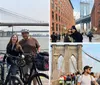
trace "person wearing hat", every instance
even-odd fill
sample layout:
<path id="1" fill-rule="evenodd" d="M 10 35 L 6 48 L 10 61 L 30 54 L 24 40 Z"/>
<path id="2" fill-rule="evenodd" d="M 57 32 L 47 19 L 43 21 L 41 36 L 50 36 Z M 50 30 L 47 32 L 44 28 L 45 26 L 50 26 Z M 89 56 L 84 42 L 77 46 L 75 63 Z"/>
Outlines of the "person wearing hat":
<path id="1" fill-rule="evenodd" d="M 91 81 L 92 82 L 96 85 L 96 81 L 93 77 L 93 76 L 90 75 L 92 67 L 88 66 L 85 66 L 84 69 L 84 71 L 82 75 L 78 78 L 78 82 L 77 85 L 91 85 Z"/>
<path id="2" fill-rule="evenodd" d="M 40 46 L 38 42 L 35 38 L 31 37 L 30 38 L 29 31 L 30 30 L 25 29 L 24 28 L 21 32 L 23 39 L 19 41 L 19 43 L 21 46 L 24 52 L 24 53 L 28 54 L 32 54 L 33 56 L 34 58 L 36 54 L 36 53 L 40 51 Z M 27 55 L 25 56 L 26 66 L 23 67 L 24 73 L 26 76 L 26 78 L 29 74 L 28 70 L 29 71 L 28 69 L 31 69 L 33 64 L 33 63 L 28 60 L 32 60 L 31 59 L 31 57 L 29 55 L 27 58 Z M 36 85 L 36 81 L 34 79 L 33 84 L 34 85 Z M 28 58 L 30 57 L 30 59 Z M 34 73 L 33 72 L 33 74 L 34 74 Z"/>
<path id="3" fill-rule="evenodd" d="M 78 32 L 75 26 L 72 26 L 71 31 L 72 29 L 72 36 L 76 43 L 77 42 L 83 42 L 83 38 L 82 34 Z"/>

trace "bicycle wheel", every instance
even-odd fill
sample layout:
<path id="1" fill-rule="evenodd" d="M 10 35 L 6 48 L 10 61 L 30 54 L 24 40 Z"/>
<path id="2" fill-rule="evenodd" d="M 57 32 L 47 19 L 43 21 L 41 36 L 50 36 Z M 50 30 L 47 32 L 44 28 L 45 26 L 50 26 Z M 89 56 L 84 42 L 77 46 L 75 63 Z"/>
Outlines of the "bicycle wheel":
<path id="1" fill-rule="evenodd" d="M 45 74 L 42 73 L 34 74 L 31 78 L 28 85 L 49 85 L 49 76 Z M 34 79 L 36 79 L 34 80 Z M 34 81 L 34 82 L 33 81 Z"/>
<path id="2" fill-rule="evenodd" d="M 20 79 L 16 76 L 13 75 L 11 76 L 10 77 L 5 83 L 5 85 L 24 85 Z"/>

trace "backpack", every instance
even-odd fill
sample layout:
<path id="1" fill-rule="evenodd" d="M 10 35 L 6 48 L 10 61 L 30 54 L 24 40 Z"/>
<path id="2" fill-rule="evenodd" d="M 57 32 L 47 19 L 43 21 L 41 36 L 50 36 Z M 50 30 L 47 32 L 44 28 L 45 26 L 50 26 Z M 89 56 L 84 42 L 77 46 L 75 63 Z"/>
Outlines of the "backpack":
<path id="1" fill-rule="evenodd" d="M 71 77 L 69 76 L 67 76 L 66 81 L 71 81 Z"/>
<path id="2" fill-rule="evenodd" d="M 37 53 L 35 59 L 34 58 L 35 62 L 35 65 L 38 70 L 43 71 L 48 71 L 49 69 L 49 54 L 46 52 L 39 52 L 41 53 Z"/>

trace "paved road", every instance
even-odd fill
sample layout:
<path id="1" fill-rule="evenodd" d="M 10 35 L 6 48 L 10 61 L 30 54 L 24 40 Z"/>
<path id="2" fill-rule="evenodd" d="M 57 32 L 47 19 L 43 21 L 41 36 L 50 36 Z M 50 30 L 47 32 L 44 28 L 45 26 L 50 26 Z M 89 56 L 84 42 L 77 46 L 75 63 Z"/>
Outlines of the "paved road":
<path id="1" fill-rule="evenodd" d="M 94 36 L 92 40 L 92 42 L 100 42 L 100 35 L 95 34 L 92 36 Z M 89 38 L 87 36 L 83 36 L 83 42 L 89 42 Z"/>

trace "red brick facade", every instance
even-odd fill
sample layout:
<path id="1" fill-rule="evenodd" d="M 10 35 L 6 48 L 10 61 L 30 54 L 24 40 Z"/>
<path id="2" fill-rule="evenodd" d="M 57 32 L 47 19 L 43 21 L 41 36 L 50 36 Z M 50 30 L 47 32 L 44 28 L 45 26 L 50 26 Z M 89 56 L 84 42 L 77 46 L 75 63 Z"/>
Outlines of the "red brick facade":
<path id="1" fill-rule="evenodd" d="M 50 0 L 50 4 L 51 2 L 50 6 L 51 10 L 50 8 L 50 34 L 53 32 L 59 33 L 60 31 L 61 34 L 65 32 L 65 30 L 71 28 L 71 26 L 75 24 L 75 22 L 73 12 L 73 7 L 70 1 L 71 0 Z"/>
<path id="2" fill-rule="evenodd" d="M 97 31 L 95 32 L 100 33 L 100 0 L 94 0 L 94 4 L 91 15 L 91 20 L 92 28 L 97 28 Z"/>

